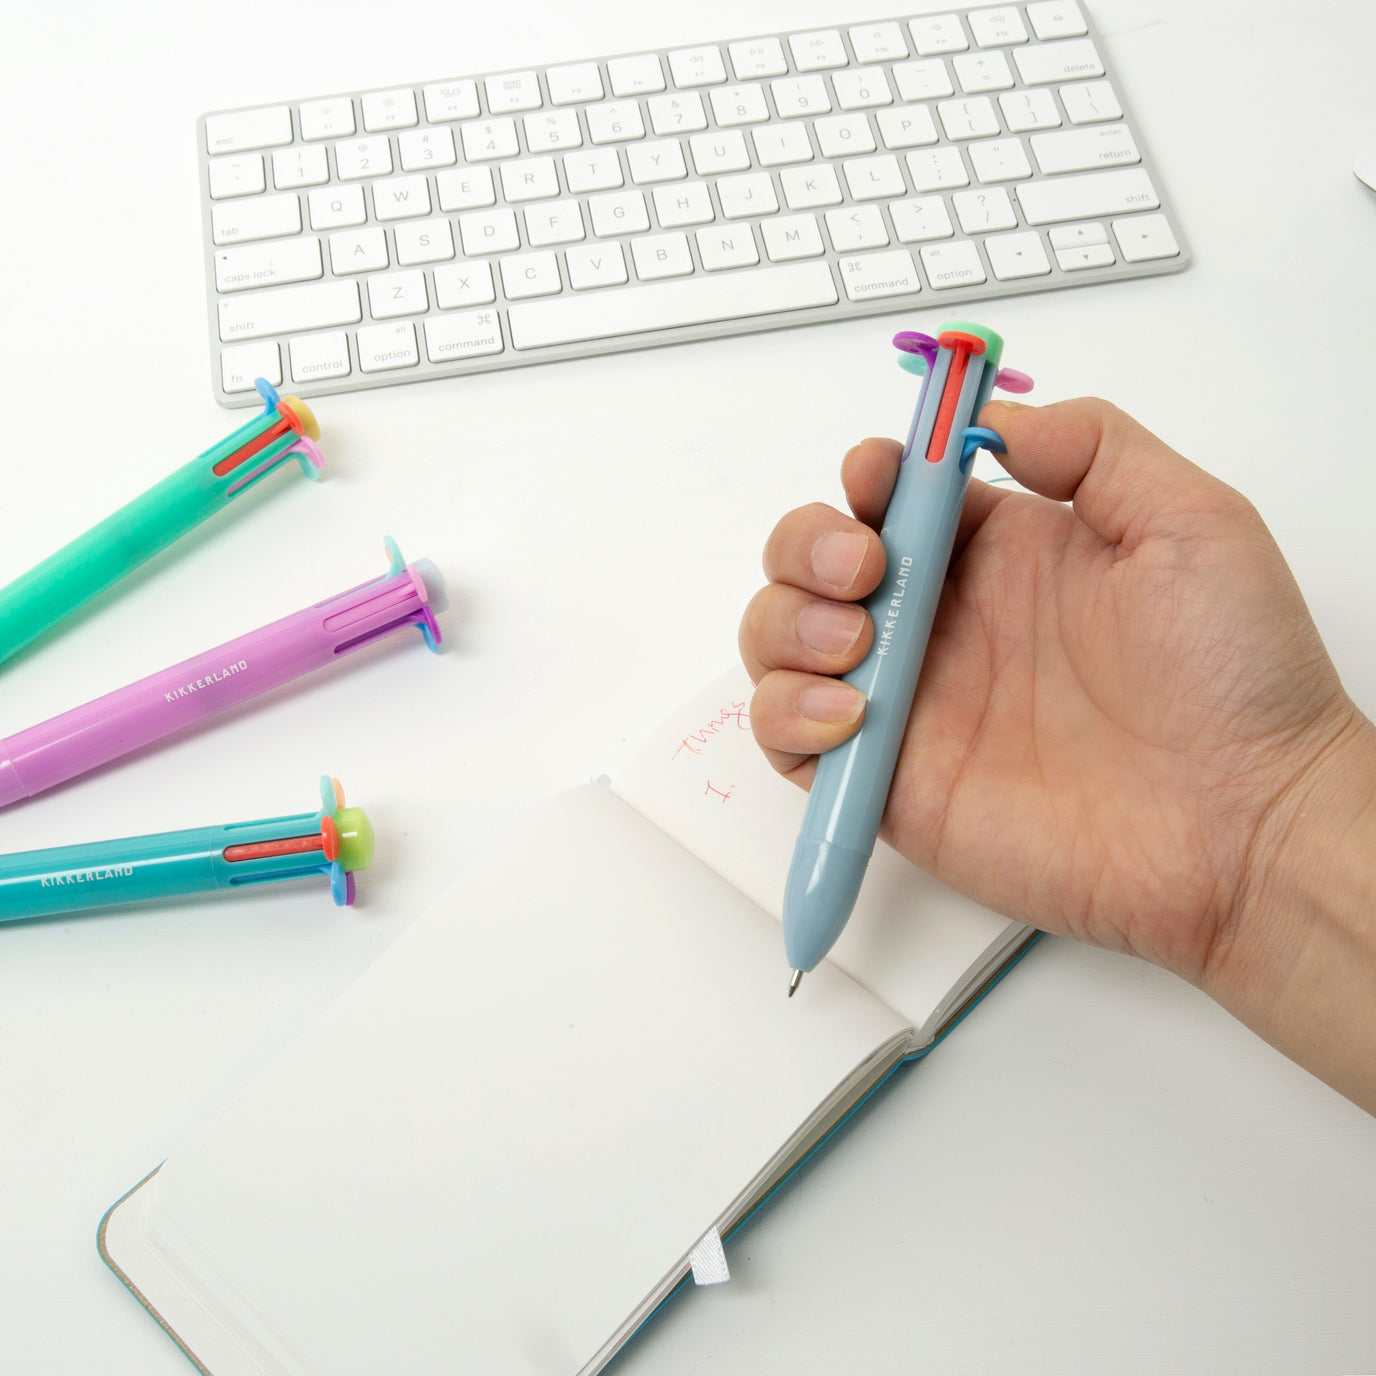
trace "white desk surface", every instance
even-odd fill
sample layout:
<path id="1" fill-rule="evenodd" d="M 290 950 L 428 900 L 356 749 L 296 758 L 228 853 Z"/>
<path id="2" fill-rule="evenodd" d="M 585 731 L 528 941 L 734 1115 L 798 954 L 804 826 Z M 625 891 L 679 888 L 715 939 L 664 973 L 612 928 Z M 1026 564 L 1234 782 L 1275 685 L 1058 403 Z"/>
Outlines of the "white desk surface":
<path id="1" fill-rule="evenodd" d="M 271 1058 L 396 937 L 463 859 L 530 803 L 615 765 L 661 714 L 727 664 L 767 530 L 789 506 L 839 496 L 839 455 L 864 434 L 900 432 L 913 396 L 887 342 L 897 327 L 930 328 L 947 313 L 934 298 L 913 313 L 317 400 L 330 471 L 319 488 L 285 475 L 3 671 L 2 735 L 381 572 L 383 533 L 442 568 L 454 593 L 442 658 L 398 642 L 0 817 L 0 848 L 13 850 L 313 808 L 319 773 L 335 772 L 375 819 L 380 851 L 354 911 L 336 911 L 318 890 L 0 930 L 0 1372 L 5 1376 L 183 1376 L 186 1362 L 96 1257 L 101 1213 Z M 1190 988 L 1148 966 L 1047 940 L 929 1061 L 905 1073 L 731 1245 L 732 1284 L 681 1298 L 625 1354 L 619 1373 L 1268 1373 L 1376 1372 L 1376 1123 L 1275 1054 Z M 209 390 L 193 121 L 203 110 L 884 15 L 870 0 L 741 0 L 731 5 L 371 3 L 20 3 L 7 5 L 0 68 L 7 192 L 0 367 L 7 393 L 0 585 L 247 418 L 218 409 Z M 1376 11 L 1363 0 L 1296 7 L 1273 0 L 1091 0 L 1108 50 L 1197 257 L 1184 275 L 961 308 L 999 328 L 1044 401 L 1087 392 L 1110 397 L 1255 500 L 1277 534 L 1348 685 L 1368 713 L 1376 711 L 1374 584 L 1376 200 L 1350 173 L 1358 144 L 1376 141 L 1369 100 Z"/>

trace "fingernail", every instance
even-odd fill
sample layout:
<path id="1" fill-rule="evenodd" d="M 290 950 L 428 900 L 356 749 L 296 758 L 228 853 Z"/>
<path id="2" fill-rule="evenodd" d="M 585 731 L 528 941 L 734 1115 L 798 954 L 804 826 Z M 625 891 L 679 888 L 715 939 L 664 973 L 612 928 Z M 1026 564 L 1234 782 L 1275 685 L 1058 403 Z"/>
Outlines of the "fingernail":
<path id="1" fill-rule="evenodd" d="M 869 543 L 863 533 L 831 531 L 820 536 L 814 544 L 811 559 L 813 571 L 820 580 L 839 590 L 847 589 L 853 584 L 859 572 Z"/>
<path id="2" fill-rule="evenodd" d="M 864 707 L 865 697 L 860 691 L 840 682 L 830 682 L 811 685 L 803 689 L 799 696 L 798 703 L 800 713 L 809 720 L 826 723 L 846 723 L 857 719 Z"/>
<path id="3" fill-rule="evenodd" d="M 864 626 L 865 614 L 860 608 L 831 602 L 812 602 L 802 609 L 796 618 L 796 629 L 800 640 L 815 651 L 831 656 L 843 654 L 854 645 Z"/>

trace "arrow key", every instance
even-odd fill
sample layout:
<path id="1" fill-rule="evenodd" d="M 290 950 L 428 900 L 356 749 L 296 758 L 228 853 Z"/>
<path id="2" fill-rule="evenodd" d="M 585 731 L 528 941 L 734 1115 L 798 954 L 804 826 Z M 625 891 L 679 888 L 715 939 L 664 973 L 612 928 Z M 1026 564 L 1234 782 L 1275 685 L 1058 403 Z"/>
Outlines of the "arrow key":
<path id="1" fill-rule="evenodd" d="M 1040 235 L 1034 231 L 988 236 L 983 242 L 994 276 L 1003 281 L 1048 274 L 1051 269 Z"/>

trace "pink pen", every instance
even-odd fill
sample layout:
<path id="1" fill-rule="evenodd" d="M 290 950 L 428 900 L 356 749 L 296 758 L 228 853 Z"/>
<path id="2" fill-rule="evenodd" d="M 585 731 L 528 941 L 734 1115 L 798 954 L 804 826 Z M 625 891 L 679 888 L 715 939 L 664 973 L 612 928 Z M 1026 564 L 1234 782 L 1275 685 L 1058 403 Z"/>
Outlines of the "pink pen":
<path id="1" fill-rule="evenodd" d="M 437 650 L 441 635 L 433 612 L 446 608 L 444 581 L 428 559 L 406 565 L 394 540 L 384 540 L 390 564 L 387 574 L 0 741 L 0 807 L 34 795 L 343 657 L 352 651 L 406 627 L 418 626 L 430 650 Z"/>

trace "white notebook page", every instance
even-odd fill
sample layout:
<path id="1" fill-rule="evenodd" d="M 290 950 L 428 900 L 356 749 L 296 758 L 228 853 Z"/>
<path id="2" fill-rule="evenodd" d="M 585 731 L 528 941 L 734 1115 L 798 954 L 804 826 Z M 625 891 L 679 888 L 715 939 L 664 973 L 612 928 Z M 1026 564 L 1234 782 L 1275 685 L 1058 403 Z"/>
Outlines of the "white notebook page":
<path id="1" fill-rule="evenodd" d="M 613 778 L 611 788 L 766 910 L 779 917 L 785 880 L 805 808 L 806 793 L 771 770 L 751 734 L 748 709 L 753 688 L 743 667 L 737 665 L 672 714 Z M 851 919 L 828 959 L 919 1028 L 925 1028 L 967 971 L 983 966 L 993 949 L 1022 938 L 1027 929 L 950 890 L 879 843 Z"/>
<path id="2" fill-rule="evenodd" d="M 835 970 L 818 970 L 805 999 L 789 1001 L 777 923 L 604 789 L 589 785 L 554 799 L 524 830 L 475 863 L 310 1032 L 171 1158 L 150 1184 L 149 1239 L 210 1284 L 215 1310 L 253 1316 L 250 1371 L 366 1376 L 389 1370 L 577 1373 L 855 1066 L 906 1031 L 905 1021 Z M 157 1281 L 149 1258 L 114 1257 L 136 1283 Z"/>

